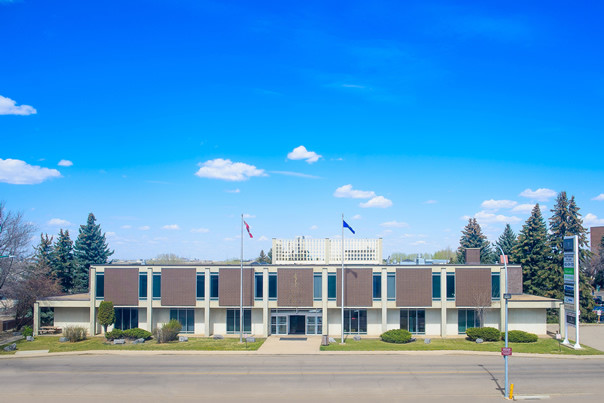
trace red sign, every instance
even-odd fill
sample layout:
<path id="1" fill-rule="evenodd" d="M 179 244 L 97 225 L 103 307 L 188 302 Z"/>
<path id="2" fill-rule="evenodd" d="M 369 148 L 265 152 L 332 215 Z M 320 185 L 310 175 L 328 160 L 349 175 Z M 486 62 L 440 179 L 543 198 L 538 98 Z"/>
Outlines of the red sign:
<path id="1" fill-rule="evenodd" d="M 510 347 L 503 347 L 502 346 L 501 351 L 502 356 L 511 356 L 512 354 L 512 348 Z"/>

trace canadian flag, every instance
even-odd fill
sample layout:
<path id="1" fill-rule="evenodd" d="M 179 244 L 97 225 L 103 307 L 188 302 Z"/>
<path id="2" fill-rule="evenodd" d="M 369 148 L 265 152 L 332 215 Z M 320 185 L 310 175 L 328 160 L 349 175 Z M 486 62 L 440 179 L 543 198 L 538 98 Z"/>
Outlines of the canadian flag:
<path id="1" fill-rule="evenodd" d="M 244 223 L 246 227 L 246 229 L 251 239 L 252 237 L 253 239 L 253 235 L 251 234 L 249 224 L 248 226 L 247 222 L 244 221 Z"/>

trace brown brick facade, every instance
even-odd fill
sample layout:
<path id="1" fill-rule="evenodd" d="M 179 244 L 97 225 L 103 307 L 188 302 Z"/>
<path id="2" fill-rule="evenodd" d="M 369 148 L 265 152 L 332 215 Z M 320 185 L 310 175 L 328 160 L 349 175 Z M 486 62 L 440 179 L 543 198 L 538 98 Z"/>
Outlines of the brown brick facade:
<path id="1" fill-rule="evenodd" d="M 313 303 L 313 273 L 312 269 L 278 269 L 277 281 L 278 285 L 278 306 L 289 307 L 312 307 Z"/>
<path id="2" fill-rule="evenodd" d="M 488 268 L 456 268 L 455 273 L 456 295 L 456 306 L 461 307 L 491 306 L 491 295 L 492 289 L 491 270 Z"/>
<path id="3" fill-rule="evenodd" d="M 363 268 L 345 268 L 346 275 L 345 304 L 346 307 L 368 307 L 372 306 L 373 285 L 372 282 L 372 270 Z M 341 306 L 341 269 L 337 269 L 337 306 Z"/>
<path id="4" fill-rule="evenodd" d="M 480 248 L 466 248 L 465 253 L 465 264 L 479 264 L 481 263 L 480 254 Z"/>
<path id="5" fill-rule="evenodd" d="M 515 266 L 509 267 L 509 265 L 507 269 L 508 271 L 508 292 L 511 294 L 523 294 L 523 279 L 522 268 L 519 266 Z M 501 289 L 501 294 L 505 293 L 505 288 Z"/>
<path id="6" fill-rule="evenodd" d="M 240 306 L 240 269 L 227 269 L 221 268 L 219 271 L 219 306 Z M 243 305 L 248 307 L 253 305 L 253 273 L 252 269 L 243 269 Z"/>
<path id="7" fill-rule="evenodd" d="M 406 307 L 419 307 L 432 305 L 432 270 L 428 268 L 415 268 L 413 269 L 401 268 L 396 269 L 396 305 Z"/>
<path id="8" fill-rule="evenodd" d="M 591 252 L 592 252 L 597 256 L 599 252 L 600 245 L 603 237 L 604 237 L 604 226 L 600 226 L 596 227 L 591 227 L 590 230 L 590 242 Z"/>
<path id="9" fill-rule="evenodd" d="M 138 306 L 139 286 L 139 272 L 138 268 L 106 268 L 104 272 L 104 300 L 113 302 L 113 306 Z"/>
<path id="10" fill-rule="evenodd" d="M 162 268 L 161 273 L 161 306 L 195 306 L 196 302 L 196 270 L 193 268 Z"/>

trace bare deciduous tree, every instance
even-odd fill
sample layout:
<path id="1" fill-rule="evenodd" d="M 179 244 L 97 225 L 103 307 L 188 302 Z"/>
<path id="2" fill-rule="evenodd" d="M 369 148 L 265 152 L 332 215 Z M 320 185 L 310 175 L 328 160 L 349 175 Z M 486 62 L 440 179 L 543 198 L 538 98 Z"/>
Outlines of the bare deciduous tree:
<path id="1" fill-rule="evenodd" d="M 0 293 L 6 284 L 21 277 L 27 268 L 25 261 L 30 251 L 29 248 L 32 237 L 36 229 L 34 225 L 24 220 L 21 212 L 17 213 L 6 211 L 4 202 L 0 202 L 0 257 L 0 289 Z"/>

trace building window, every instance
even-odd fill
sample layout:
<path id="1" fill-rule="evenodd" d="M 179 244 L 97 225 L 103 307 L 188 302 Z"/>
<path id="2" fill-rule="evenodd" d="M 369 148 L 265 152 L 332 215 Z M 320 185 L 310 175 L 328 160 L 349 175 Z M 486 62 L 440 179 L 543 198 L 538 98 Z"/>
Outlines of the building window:
<path id="1" fill-rule="evenodd" d="M 175 319 L 179 321 L 182 327 L 180 333 L 194 333 L 194 309 L 170 309 L 170 320 Z"/>
<path id="2" fill-rule="evenodd" d="M 447 285 L 446 283 L 447 294 L 446 296 L 449 301 L 455 300 L 455 273 L 447 273 L 446 277 Z"/>
<path id="3" fill-rule="evenodd" d="M 269 300 L 273 301 L 278 299 L 277 298 L 277 273 L 269 273 Z"/>
<path id="4" fill-rule="evenodd" d="M 400 328 L 407 330 L 413 334 L 425 334 L 425 309 L 400 309 Z"/>
<path id="5" fill-rule="evenodd" d="M 257 300 L 262 300 L 263 296 L 263 273 L 255 273 L 254 276 L 254 299 Z"/>
<path id="6" fill-rule="evenodd" d="M 204 300 L 205 298 L 205 277 L 204 273 L 197 273 L 196 276 L 196 299 L 199 300 Z"/>
<path id="7" fill-rule="evenodd" d="M 152 283 L 153 289 L 153 293 L 152 297 L 155 301 L 161 299 L 161 273 L 154 273 L 153 276 L 153 285 Z"/>
<path id="8" fill-rule="evenodd" d="M 322 300 L 322 274 L 320 273 L 315 273 L 313 276 L 313 300 L 318 301 Z"/>
<path id="9" fill-rule="evenodd" d="M 226 326 L 227 330 L 227 334 L 232 334 L 240 332 L 240 309 L 227 309 L 227 321 Z M 247 333 L 251 333 L 251 309 L 243 309 L 243 331 Z"/>
<path id="10" fill-rule="evenodd" d="M 477 315 L 476 311 L 472 309 L 458 309 L 458 334 L 464 334 L 468 328 L 481 327 L 479 315 Z"/>
<path id="11" fill-rule="evenodd" d="M 307 334 L 312 335 L 318 335 L 322 334 L 322 316 L 315 316 L 307 315 L 306 317 L 307 331 L 306 329 Z"/>
<path id="12" fill-rule="evenodd" d="M 96 276 L 96 299 L 104 299 L 104 273 L 97 273 Z"/>
<path id="13" fill-rule="evenodd" d="M 367 334 L 367 310 L 363 309 L 344 309 L 344 334 Z"/>
<path id="14" fill-rule="evenodd" d="M 440 301 L 441 299 L 441 277 L 440 273 L 432 273 L 432 299 L 436 301 Z"/>
<path id="15" fill-rule="evenodd" d="M 213 300 L 217 300 L 219 296 L 219 274 L 217 273 L 211 273 L 210 276 L 210 299 Z"/>
<path id="16" fill-rule="evenodd" d="M 500 273 L 492 273 L 492 300 L 500 300 Z"/>
<path id="17" fill-rule="evenodd" d="M 114 328 L 124 330 L 138 327 L 138 308 L 114 308 L 115 312 L 115 317 Z"/>
<path id="18" fill-rule="evenodd" d="M 146 300 L 147 298 L 147 283 L 148 285 L 147 273 L 139 273 L 139 299 L 142 300 Z"/>
<path id="19" fill-rule="evenodd" d="M 280 316 L 272 316 L 271 319 L 271 334 L 283 334 L 281 335 L 287 334 L 287 322 L 288 316 L 282 315 L 278 315 Z"/>
<path id="20" fill-rule="evenodd" d="M 387 278 L 387 297 L 388 301 L 395 301 L 396 299 L 396 280 L 395 273 L 388 273 Z"/>
<path id="21" fill-rule="evenodd" d="M 337 276 L 335 273 L 332 273 L 328 274 L 328 300 L 334 301 L 336 300 L 337 292 Z"/>
<path id="22" fill-rule="evenodd" d="M 381 284 L 382 278 L 381 273 L 373 273 L 373 300 L 381 300 L 382 293 Z"/>

